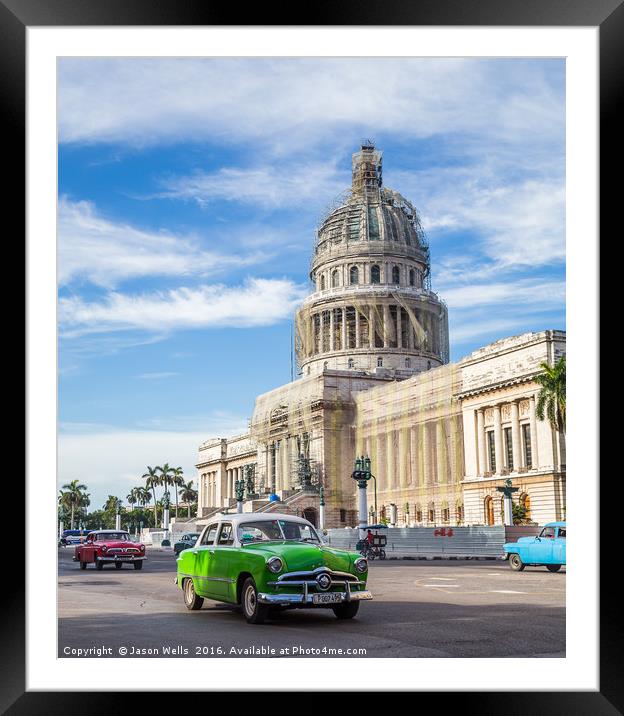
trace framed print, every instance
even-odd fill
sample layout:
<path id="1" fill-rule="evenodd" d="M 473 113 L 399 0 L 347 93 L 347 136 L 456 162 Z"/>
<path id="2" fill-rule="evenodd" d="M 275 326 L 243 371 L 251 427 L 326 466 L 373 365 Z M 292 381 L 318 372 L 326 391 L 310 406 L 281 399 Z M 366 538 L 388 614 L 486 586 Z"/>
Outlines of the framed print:
<path id="1" fill-rule="evenodd" d="M 598 180 L 598 133 L 605 177 L 620 145 L 616 97 L 622 77 L 621 3 L 478 3 L 468 10 L 445 2 L 405 8 L 358 3 L 356 25 L 348 3 L 322 9 L 322 25 L 252 10 L 244 26 L 226 9 L 174 3 L 40 4 L 1 0 L 4 97 L 13 147 L 25 145 L 25 198 L 19 159 L 7 206 L 25 208 L 27 295 L 27 412 L 26 527 L 11 550 L 24 552 L 24 579 L 10 580 L 16 606 L 4 630 L 8 662 L 3 706 L 12 714 L 43 708 L 91 708 L 87 692 L 100 692 L 98 708 L 112 708 L 133 691 L 376 691 L 455 692 L 503 713 L 507 703 L 550 712 L 621 713 L 615 608 L 607 596 L 605 562 L 612 563 L 607 518 L 598 519 L 598 225 L 616 205 L 614 183 Z M 567 517 L 574 523 L 567 570 Z"/>

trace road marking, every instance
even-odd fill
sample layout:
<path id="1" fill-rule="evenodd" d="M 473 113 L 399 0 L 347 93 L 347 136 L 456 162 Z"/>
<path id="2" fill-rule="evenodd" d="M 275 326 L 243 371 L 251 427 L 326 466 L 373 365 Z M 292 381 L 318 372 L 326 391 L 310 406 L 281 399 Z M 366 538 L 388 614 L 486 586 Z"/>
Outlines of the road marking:
<path id="1" fill-rule="evenodd" d="M 451 588 L 457 588 L 460 586 L 456 584 L 445 584 L 441 585 L 437 584 L 425 584 L 421 586 L 427 587 L 442 588 L 440 589 Z"/>
<path id="2" fill-rule="evenodd" d="M 493 593 L 510 594 L 529 594 L 526 592 L 512 590 L 488 590 Z"/>
<path id="3" fill-rule="evenodd" d="M 435 577 L 432 577 L 429 579 L 434 580 L 451 581 L 455 581 L 454 580 L 453 578 Z"/>

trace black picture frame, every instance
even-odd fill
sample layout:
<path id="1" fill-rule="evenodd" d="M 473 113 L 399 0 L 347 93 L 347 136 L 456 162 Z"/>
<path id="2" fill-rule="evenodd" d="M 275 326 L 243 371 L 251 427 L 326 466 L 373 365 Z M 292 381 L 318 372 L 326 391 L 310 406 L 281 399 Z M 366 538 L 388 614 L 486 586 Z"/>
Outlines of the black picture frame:
<path id="1" fill-rule="evenodd" d="M 487 26 L 599 26 L 600 108 L 600 227 L 616 226 L 614 213 L 620 211 L 622 179 L 611 180 L 621 175 L 624 61 L 624 0 L 423 0 L 409 2 L 364 0 L 316 1 L 305 17 L 298 14 L 297 5 L 281 3 L 246 6 L 197 0 L 0 0 L 0 99 L 5 127 L 4 161 L 11 152 L 16 156 L 11 165 L 11 181 L 5 185 L 5 205 L 18 228 L 25 227 L 25 130 L 26 28 L 40 26 L 186 26 L 352 25 Z M 600 646 L 600 690 L 596 692 L 471 692 L 435 694 L 437 708 L 448 708 L 447 700 L 455 700 L 463 712 L 519 714 L 624 714 L 623 663 L 621 655 L 621 621 L 620 598 L 606 581 L 616 558 L 614 529 L 612 519 L 601 506 L 601 544 L 607 546 L 601 553 Z M 125 712 L 146 706 L 144 693 L 87 692 L 25 692 L 25 581 L 16 577 L 22 560 L 14 555 L 5 561 L 4 604 L 2 614 L 0 710 L 13 716 L 33 713 L 64 714 L 76 711 L 86 714 Z M 160 709 L 176 707 L 175 695 L 161 694 Z M 421 707 L 427 694 L 421 694 L 417 703 Z"/>

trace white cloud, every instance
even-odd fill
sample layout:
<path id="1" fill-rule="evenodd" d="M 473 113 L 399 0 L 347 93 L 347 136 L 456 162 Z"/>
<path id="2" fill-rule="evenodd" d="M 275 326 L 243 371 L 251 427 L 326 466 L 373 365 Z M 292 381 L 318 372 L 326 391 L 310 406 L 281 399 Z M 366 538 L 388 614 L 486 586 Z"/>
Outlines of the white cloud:
<path id="1" fill-rule="evenodd" d="M 58 226 L 58 278 L 61 285 L 79 279 L 87 280 L 95 284 L 110 288 L 127 279 L 161 275 L 166 276 L 213 275 L 235 267 L 243 267 L 266 260 L 267 255 L 257 251 L 244 255 L 225 255 L 216 251 L 204 251 L 196 238 L 175 236 L 166 232 L 148 232 L 126 223 L 115 222 L 101 216 L 92 202 L 84 201 L 74 202 L 64 197 L 59 201 Z"/>
<path id="2" fill-rule="evenodd" d="M 234 201 L 245 204 L 252 204 L 271 209 L 300 205 L 303 201 L 317 206 L 326 203 L 328 199 L 343 191 L 350 181 L 348 174 L 339 174 L 331 162 L 321 163 L 303 163 L 288 167 L 284 166 L 279 167 L 267 165 L 254 168 L 237 168 L 227 167 L 211 173 L 198 173 L 185 177 L 169 178 L 163 182 L 165 189 L 157 198 L 193 200 L 203 207 L 216 200 Z"/>
<path id="3" fill-rule="evenodd" d="M 116 142 L 140 145 L 189 139 L 222 142 L 249 141 L 251 152 L 261 153 L 266 146 L 283 153 L 306 149 L 337 132 L 366 136 L 380 132 L 416 137 L 462 132 L 478 135 L 486 133 L 506 143 L 561 135 L 563 124 L 563 88 L 553 82 L 551 68 L 562 68 L 562 60 L 540 61 L 414 58 L 344 59 L 229 59 L 63 58 L 59 64 L 59 125 L 61 142 Z"/>
<path id="4" fill-rule="evenodd" d="M 508 304 L 515 308 L 529 306 L 534 309 L 534 304 L 550 308 L 559 307 L 565 304 L 565 281 L 534 279 L 517 279 L 505 282 L 469 285 L 441 290 L 440 295 L 446 302 L 450 309 L 468 309 L 486 306 Z"/>
<path id="5" fill-rule="evenodd" d="M 102 300 L 89 302 L 78 296 L 64 297 L 59 300 L 59 320 L 64 336 L 77 336 L 81 334 L 133 329 L 161 332 L 192 328 L 265 326 L 291 317 L 297 305 L 307 293 L 307 289 L 287 279 L 268 279 L 250 278 L 243 286 L 206 285 L 193 288 L 184 287 L 163 292 L 151 292 L 133 295 L 111 292 Z"/>
<path id="6" fill-rule="evenodd" d="M 87 485 L 91 498 L 91 509 L 99 509 L 110 493 L 124 500 L 132 486 L 145 484 L 141 477 L 145 473 L 147 465 L 157 465 L 166 462 L 184 468 L 186 482 L 191 479 L 197 488 L 196 471 L 194 465 L 198 447 L 200 443 L 213 436 L 224 437 L 244 432 L 247 426 L 247 418 L 214 414 L 216 415 L 188 417 L 184 422 L 189 428 L 184 432 L 165 429 L 123 429 L 100 425 L 65 425 L 58 436 L 59 462 L 58 482 L 63 484 L 73 479 L 78 479 Z"/>

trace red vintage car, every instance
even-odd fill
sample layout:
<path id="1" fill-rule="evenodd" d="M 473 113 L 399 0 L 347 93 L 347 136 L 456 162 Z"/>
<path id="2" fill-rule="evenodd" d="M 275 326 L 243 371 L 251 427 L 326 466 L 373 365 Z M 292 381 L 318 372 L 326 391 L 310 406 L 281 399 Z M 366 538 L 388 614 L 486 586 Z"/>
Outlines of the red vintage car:
<path id="1" fill-rule="evenodd" d="M 105 563 L 114 563 L 116 569 L 121 569 L 124 563 L 132 563 L 135 570 L 141 570 L 145 559 L 145 546 L 132 541 L 128 532 L 116 530 L 102 530 L 88 533 L 84 543 L 76 546 L 73 561 L 79 562 L 81 569 L 85 569 L 89 563 L 94 563 L 96 569 L 101 570 Z"/>

